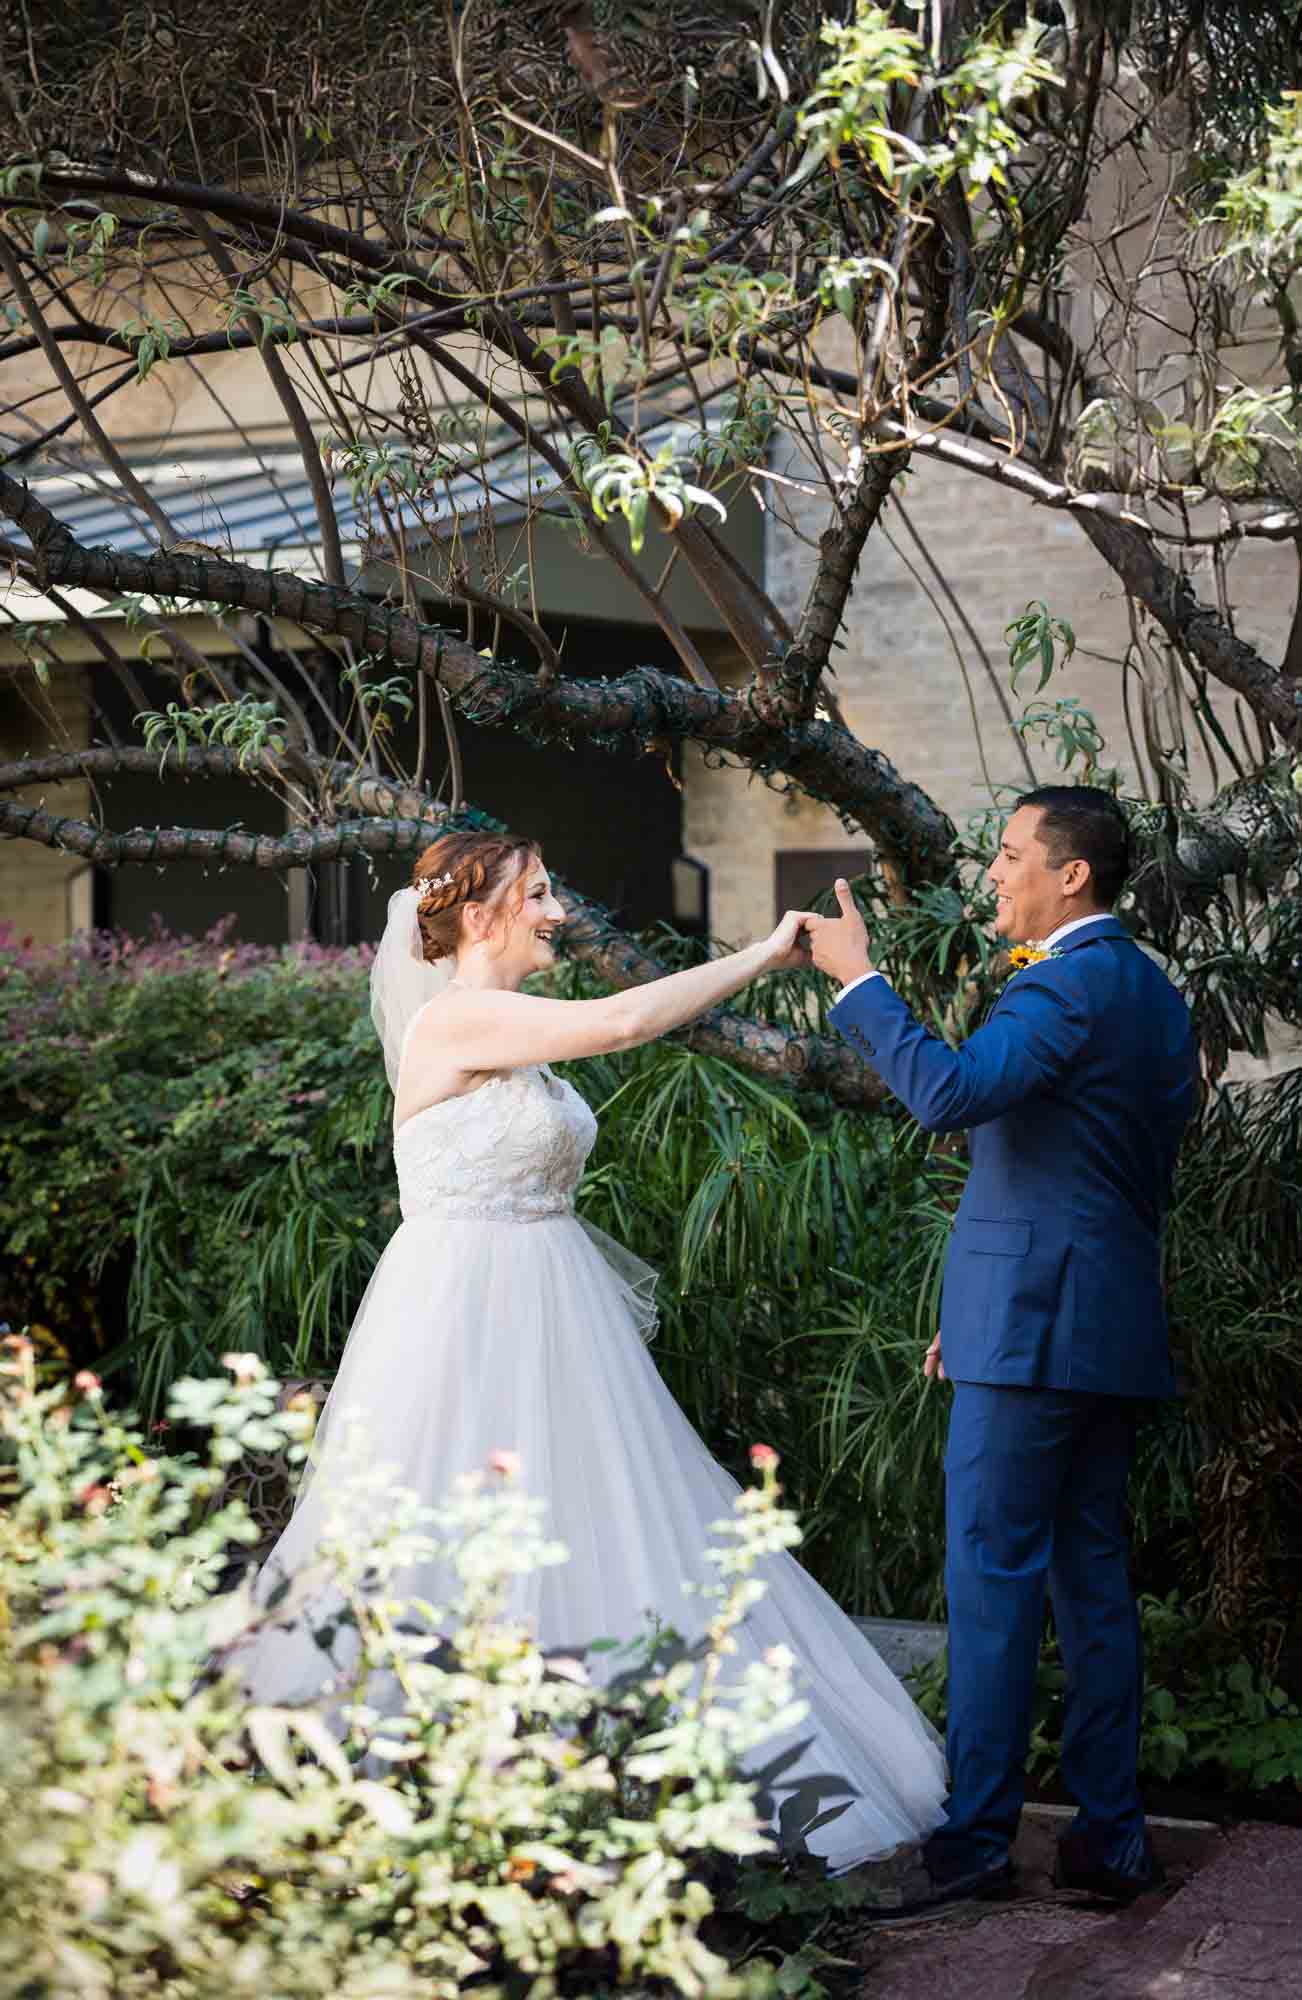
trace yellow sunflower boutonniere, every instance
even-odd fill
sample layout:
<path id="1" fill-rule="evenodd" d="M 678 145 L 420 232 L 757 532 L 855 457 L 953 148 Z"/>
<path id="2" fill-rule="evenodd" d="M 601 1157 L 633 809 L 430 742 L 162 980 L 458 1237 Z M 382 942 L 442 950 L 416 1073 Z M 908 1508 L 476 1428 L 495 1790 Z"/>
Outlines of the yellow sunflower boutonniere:
<path id="1" fill-rule="evenodd" d="M 1031 966 L 1060 955 L 1056 948 L 1046 948 L 1042 945 L 1031 943 L 1014 945 L 1009 952 L 1009 977 Z"/>

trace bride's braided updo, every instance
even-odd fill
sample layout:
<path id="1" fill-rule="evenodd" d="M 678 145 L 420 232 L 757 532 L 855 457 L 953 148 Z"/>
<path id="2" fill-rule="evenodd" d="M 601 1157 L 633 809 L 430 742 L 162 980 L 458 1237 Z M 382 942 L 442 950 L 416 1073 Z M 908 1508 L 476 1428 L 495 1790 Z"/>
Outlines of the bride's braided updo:
<path id="1" fill-rule="evenodd" d="M 413 869 L 413 884 L 422 891 L 417 910 L 424 959 L 432 963 L 455 955 L 459 946 L 463 908 L 468 902 L 490 903 L 541 853 L 536 842 L 512 836 L 468 831 L 445 834 L 420 854 Z"/>

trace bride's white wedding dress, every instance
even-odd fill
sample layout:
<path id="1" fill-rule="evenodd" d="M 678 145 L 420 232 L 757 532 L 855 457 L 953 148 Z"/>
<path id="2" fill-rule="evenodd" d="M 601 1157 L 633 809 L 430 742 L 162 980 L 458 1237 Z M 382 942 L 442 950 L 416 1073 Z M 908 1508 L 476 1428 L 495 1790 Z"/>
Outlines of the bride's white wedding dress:
<path id="1" fill-rule="evenodd" d="M 569 1560 L 523 1578 L 524 1604 L 544 1647 L 579 1651 L 594 1638 L 636 1639 L 653 1615 L 691 1641 L 704 1627 L 703 1603 L 681 1586 L 715 1580 L 702 1559 L 711 1524 L 730 1512 L 738 1486 L 713 1460 L 660 1379 L 644 1343 L 654 1324 L 653 1272 L 574 1216 L 573 1195 L 597 1131 L 594 1116 L 573 1087 L 538 1066 L 513 1070 L 406 1119 L 394 1138 L 403 1220 L 383 1255 L 357 1315 L 324 1416 L 325 1453 L 259 1580 L 260 1591 L 310 1558 L 322 1527 L 331 1448 L 344 1412 L 356 1412 L 395 1480 L 433 1504 L 498 1449 L 519 1454 L 524 1487 L 547 1501 L 547 1532 L 567 1545 Z M 946 1774 L 937 1738 L 863 1635 L 790 1555 L 764 1560 L 767 1593 L 748 1615 L 736 1657 L 739 1666 L 778 1643 L 792 1649 L 810 1714 L 796 1730 L 763 1746 L 763 1766 L 805 1744 L 770 1790 L 786 1836 L 837 1802 L 809 1785 L 830 1778 L 846 1809 L 808 1835 L 808 1848 L 839 1870 L 929 1832 L 941 1819 Z M 308 1634 L 265 1626 L 242 1672 L 252 1695 L 263 1703 L 308 1700 L 322 1689 L 323 1659 Z M 435 1580 L 403 1579 L 414 1593 L 438 1598 Z M 601 1651 L 588 1660 L 596 1678 L 613 1656 Z"/>

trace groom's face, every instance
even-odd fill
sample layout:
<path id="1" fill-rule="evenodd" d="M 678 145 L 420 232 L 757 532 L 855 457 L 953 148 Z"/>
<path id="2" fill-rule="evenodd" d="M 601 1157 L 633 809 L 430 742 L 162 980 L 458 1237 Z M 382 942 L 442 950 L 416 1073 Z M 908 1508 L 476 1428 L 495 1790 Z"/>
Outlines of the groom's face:
<path id="1" fill-rule="evenodd" d="M 987 872 L 997 894 L 995 930 L 1000 937 L 1016 942 L 1047 937 L 1071 911 L 1071 899 L 1064 892 L 1064 867 L 1051 867 L 1047 850 L 1037 835 L 1044 809 L 1025 805 L 1012 814 L 1005 829 L 998 854 Z"/>

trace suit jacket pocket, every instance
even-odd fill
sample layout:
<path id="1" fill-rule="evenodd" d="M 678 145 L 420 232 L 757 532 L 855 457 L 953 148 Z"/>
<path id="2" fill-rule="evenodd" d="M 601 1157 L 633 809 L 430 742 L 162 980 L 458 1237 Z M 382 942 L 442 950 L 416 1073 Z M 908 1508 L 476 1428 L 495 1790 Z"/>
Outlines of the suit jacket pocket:
<path id="1" fill-rule="evenodd" d="M 963 1217 L 955 1229 L 955 1245 L 966 1252 L 1014 1258 L 1026 1257 L 1030 1252 L 1032 1227 L 1030 1221 L 1012 1220 L 991 1220 Z"/>
<path id="2" fill-rule="evenodd" d="M 1067 1237 L 1046 1220 L 987 1218 L 960 1215 L 955 1224 L 946 1269 L 942 1317 L 942 1343 L 956 1379 L 1020 1383 L 1048 1380 L 1059 1335 L 1069 1251 Z"/>

